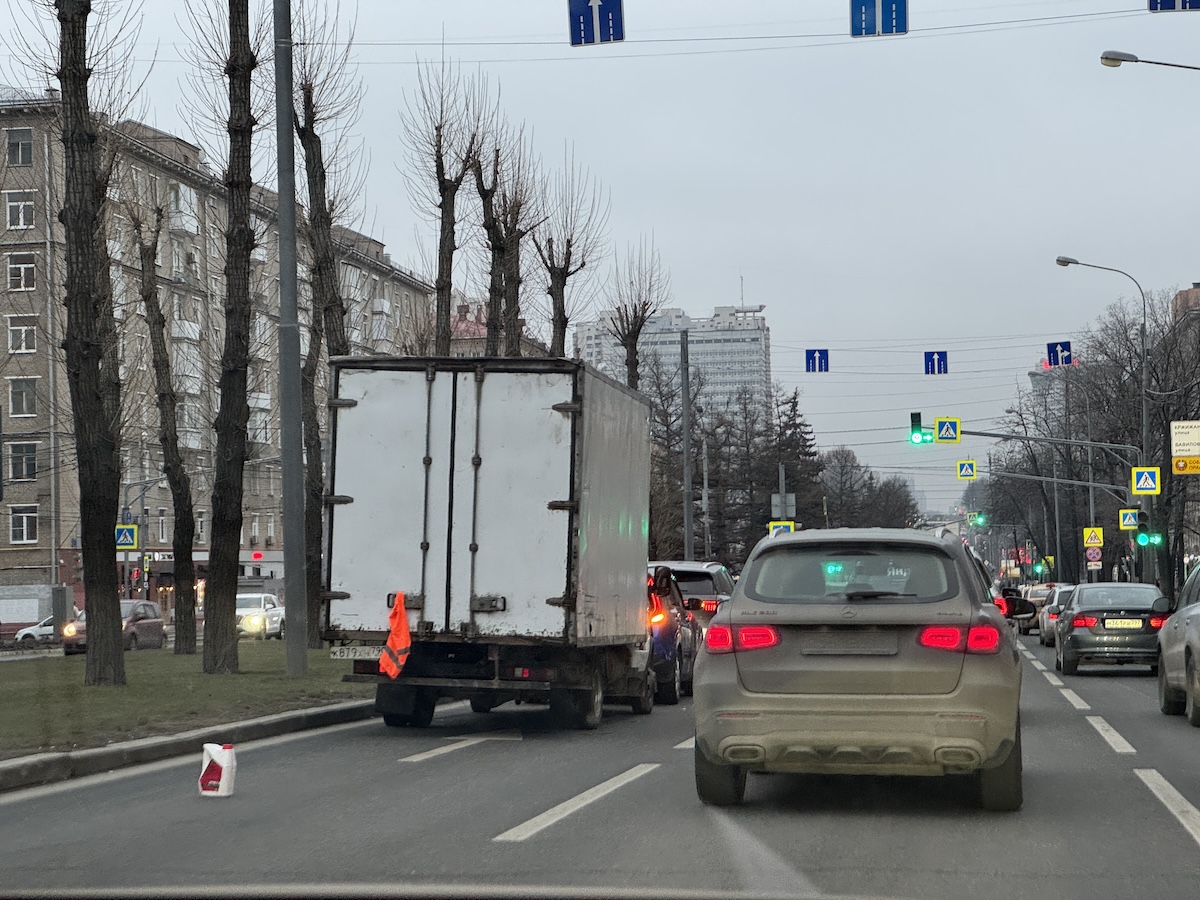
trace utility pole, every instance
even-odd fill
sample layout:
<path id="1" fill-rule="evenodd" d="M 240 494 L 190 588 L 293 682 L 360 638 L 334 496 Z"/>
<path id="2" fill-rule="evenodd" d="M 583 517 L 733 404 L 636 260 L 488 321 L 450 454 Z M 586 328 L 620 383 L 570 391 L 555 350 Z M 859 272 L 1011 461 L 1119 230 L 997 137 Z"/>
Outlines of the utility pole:
<path id="1" fill-rule="evenodd" d="M 705 552 L 705 559 L 709 561 L 712 557 L 711 532 L 709 510 L 708 454 L 706 438 L 702 444 L 703 481 L 702 496 L 702 507 L 704 530 Z"/>
<path id="2" fill-rule="evenodd" d="M 682 388 L 682 415 L 681 419 L 683 460 L 682 477 L 684 559 L 689 561 L 694 559 L 693 493 L 692 484 L 690 390 L 690 376 L 688 330 L 684 329 L 680 333 L 680 365 Z"/>
<path id="3" fill-rule="evenodd" d="M 1055 456 L 1053 470 L 1053 474 L 1055 479 L 1054 486 L 1055 547 L 1056 553 L 1054 571 L 1055 580 L 1062 580 L 1060 574 L 1063 564 L 1059 504 L 1059 495 L 1057 478 L 1058 474 L 1058 460 Z"/>
<path id="4" fill-rule="evenodd" d="M 305 548 L 304 519 L 304 476 L 300 374 L 301 368 L 297 300 L 297 268 L 295 186 L 291 0 L 274 0 L 276 133 L 278 174 L 279 272 L 280 299 L 278 333 L 279 350 L 280 446 L 283 503 L 284 569 L 287 627 L 287 675 L 297 677 L 307 673 L 308 614 L 305 573 L 306 552 L 320 552 L 315 548 Z"/>

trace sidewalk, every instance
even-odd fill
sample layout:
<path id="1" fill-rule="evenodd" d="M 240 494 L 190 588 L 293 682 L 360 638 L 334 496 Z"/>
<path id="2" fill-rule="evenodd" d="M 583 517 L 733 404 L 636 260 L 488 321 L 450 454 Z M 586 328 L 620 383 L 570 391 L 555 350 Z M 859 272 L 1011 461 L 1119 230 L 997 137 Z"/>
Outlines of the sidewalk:
<path id="1" fill-rule="evenodd" d="M 0 761 L 0 792 L 51 783 L 186 754 L 199 754 L 204 743 L 239 743 L 299 731 L 374 717 L 374 700 L 356 700 L 331 705 L 290 711 L 259 718 L 210 726 L 176 734 L 118 743 L 104 747 L 65 752 L 35 754 Z"/>

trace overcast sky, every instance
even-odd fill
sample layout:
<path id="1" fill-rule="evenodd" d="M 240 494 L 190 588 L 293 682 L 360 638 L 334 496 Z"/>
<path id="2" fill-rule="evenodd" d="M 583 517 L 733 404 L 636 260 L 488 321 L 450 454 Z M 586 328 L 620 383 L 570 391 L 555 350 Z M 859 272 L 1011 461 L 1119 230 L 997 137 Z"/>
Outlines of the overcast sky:
<path id="1" fill-rule="evenodd" d="M 1056 254 L 1129 270 L 1149 290 L 1200 282 L 1195 222 L 1200 73 L 1135 64 L 1105 69 L 1097 60 L 1104 49 L 1120 49 L 1148 59 L 1200 65 L 1200 12 L 1149 14 L 1143 0 L 910 0 L 908 36 L 850 39 L 848 0 L 624 0 L 627 41 L 622 45 L 570 48 L 566 0 L 360 0 L 357 9 L 360 70 L 367 91 L 359 129 L 371 158 L 363 199 L 363 229 L 385 241 L 396 260 L 418 265 L 414 231 L 426 229 L 405 190 L 398 110 L 415 81 L 416 60 L 447 56 L 484 69 L 500 84 L 506 113 L 533 128 L 537 147 L 549 161 L 560 159 L 565 141 L 611 190 L 610 236 L 620 246 L 651 232 L 673 279 L 674 304 L 697 316 L 738 301 L 741 278 L 746 304 L 763 304 L 772 333 L 774 376 L 802 390 L 803 407 L 823 450 L 844 443 L 882 472 L 913 475 L 933 508 L 952 506 L 961 493 L 953 461 L 970 454 L 986 460 L 986 441 L 967 439 L 960 449 L 909 446 L 909 411 L 961 416 L 966 427 L 990 428 L 1045 354 L 1045 342 L 1070 337 L 1133 286 L 1118 275 L 1053 265 Z M 144 103 L 152 125 L 188 136 L 180 110 L 184 32 L 179 1 L 147 0 L 138 58 L 159 57 Z M 830 373 L 805 375 L 804 348 L 830 348 Z M 949 375 L 921 375 L 923 350 L 949 351 Z"/>

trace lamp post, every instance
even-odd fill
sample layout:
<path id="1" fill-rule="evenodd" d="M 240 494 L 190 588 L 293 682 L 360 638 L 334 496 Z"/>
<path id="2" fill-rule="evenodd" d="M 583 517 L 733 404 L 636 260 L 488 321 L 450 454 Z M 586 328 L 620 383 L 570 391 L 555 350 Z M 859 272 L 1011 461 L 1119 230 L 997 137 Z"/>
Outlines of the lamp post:
<path id="1" fill-rule="evenodd" d="M 1190 70 L 1200 71 L 1200 67 L 1181 64 L 1141 59 L 1135 55 L 1127 52 L 1110 50 L 1102 52 L 1100 59 L 1102 65 L 1115 68 L 1125 63 L 1137 63 Z"/>
<path id="2" fill-rule="evenodd" d="M 1139 282 L 1129 273 L 1119 269 L 1081 262 L 1071 257 L 1057 256 L 1056 264 L 1063 267 L 1074 265 L 1120 274 L 1130 279 L 1137 287 L 1142 300 L 1143 314 L 1140 331 L 1142 380 L 1141 393 L 1141 464 L 1146 465 L 1149 460 L 1149 379 L 1147 329 L 1148 309 L 1147 298 Z M 1120 63 L 1105 63 L 1112 66 Z M 1143 579 L 1145 574 L 1143 565 Z M 1116 55 L 1113 50 L 1110 54 Z"/>

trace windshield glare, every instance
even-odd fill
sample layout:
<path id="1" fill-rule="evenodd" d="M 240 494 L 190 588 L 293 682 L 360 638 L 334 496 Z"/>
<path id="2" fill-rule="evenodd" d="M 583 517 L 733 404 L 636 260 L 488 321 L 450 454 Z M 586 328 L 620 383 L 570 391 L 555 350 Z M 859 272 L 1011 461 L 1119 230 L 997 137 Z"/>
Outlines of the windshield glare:
<path id="1" fill-rule="evenodd" d="M 932 548 L 877 545 L 845 545 L 833 546 L 813 544 L 767 550 L 753 561 L 742 579 L 747 596 L 760 601 L 790 603 L 832 602 L 858 595 L 880 595 L 881 599 L 891 596 L 918 601 L 941 600 L 957 593 L 958 585 L 952 560 Z"/>

